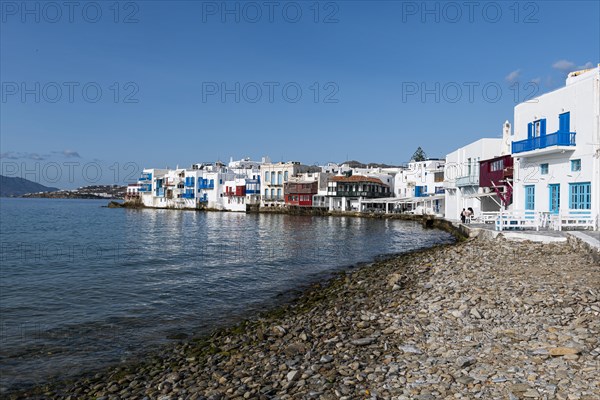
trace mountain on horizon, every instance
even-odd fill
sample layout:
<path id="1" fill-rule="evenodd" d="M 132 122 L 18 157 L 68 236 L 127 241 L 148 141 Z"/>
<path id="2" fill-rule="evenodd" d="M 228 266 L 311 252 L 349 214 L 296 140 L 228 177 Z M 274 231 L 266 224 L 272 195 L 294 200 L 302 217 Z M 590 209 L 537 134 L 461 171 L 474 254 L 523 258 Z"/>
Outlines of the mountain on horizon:
<path id="1" fill-rule="evenodd" d="M 352 168 L 365 168 L 369 167 L 376 168 L 391 168 L 400 167 L 395 165 L 390 165 L 383 163 L 367 163 L 367 164 L 360 162 L 356 160 L 349 160 L 351 161 L 346 161 L 339 163 L 342 164 L 347 164 Z"/>
<path id="2" fill-rule="evenodd" d="M 28 193 L 49 192 L 59 191 L 60 189 L 53 187 L 48 187 L 26 179 L 17 177 L 9 177 L 0 175 L 0 197 L 18 197 Z"/>

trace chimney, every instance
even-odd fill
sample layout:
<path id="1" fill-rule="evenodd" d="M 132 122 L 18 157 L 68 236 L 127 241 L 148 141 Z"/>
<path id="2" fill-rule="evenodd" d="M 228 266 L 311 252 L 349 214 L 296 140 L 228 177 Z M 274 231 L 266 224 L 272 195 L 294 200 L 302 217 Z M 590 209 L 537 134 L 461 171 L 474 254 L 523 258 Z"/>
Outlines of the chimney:
<path id="1" fill-rule="evenodd" d="M 503 131 L 501 149 L 501 155 L 507 155 L 511 153 L 512 134 L 511 125 L 509 121 L 507 119 L 503 125 Z"/>

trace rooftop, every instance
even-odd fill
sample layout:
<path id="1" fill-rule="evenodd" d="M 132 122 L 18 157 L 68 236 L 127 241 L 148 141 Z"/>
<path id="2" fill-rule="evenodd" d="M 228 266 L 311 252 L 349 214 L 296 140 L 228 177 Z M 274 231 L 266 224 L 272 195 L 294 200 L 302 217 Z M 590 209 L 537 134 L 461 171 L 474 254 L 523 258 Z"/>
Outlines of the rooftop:
<path id="1" fill-rule="evenodd" d="M 369 177 L 358 175 L 353 175 L 349 177 L 343 176 L 336 176 L 331 178 L 332 181 L 341 182 L 368 182 L 380 184 L 384 185 L 384 184 L 381 180 L 377 178 Z"/>

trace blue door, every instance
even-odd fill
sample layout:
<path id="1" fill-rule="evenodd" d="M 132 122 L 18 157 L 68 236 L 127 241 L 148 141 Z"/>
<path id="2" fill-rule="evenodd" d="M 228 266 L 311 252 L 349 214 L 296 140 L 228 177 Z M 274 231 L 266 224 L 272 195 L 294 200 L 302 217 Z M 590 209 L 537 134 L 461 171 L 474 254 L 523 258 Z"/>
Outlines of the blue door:
<path id="1" fill-rule="evenodd" d="M 570 132 L 570 112 L 565 112 L 567 113 L 560 114 L 559 117 L 559 131 L 562 132 Z"/>
<path id="2" fill-rule="evenodd" d="M 549 207 L 549 211 L 553 214 L 558 214 L 560 206 L 560 185 L 558 184 L 550 184 L 549 187 L 549 200 L 550 202 Z"/>

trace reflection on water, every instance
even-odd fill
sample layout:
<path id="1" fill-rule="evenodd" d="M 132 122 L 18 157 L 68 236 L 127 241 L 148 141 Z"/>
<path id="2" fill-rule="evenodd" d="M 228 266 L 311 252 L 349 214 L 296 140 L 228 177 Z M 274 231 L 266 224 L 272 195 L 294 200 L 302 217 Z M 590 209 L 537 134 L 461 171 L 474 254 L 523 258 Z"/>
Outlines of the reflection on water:
<path id="1" fill-rule="evenodd" d="M 316 280 L 337 269 L 372 260 L 375 256 L 386 253 L 397 253 L 453 240 L 447 233 L 422 229 L 420 225 L 410 222 L 338 217 L 322 217 L 252 214 L 187 212 L 167 210 L 134 210 L 101 208 L 102 202 L 88 200 L 2 199 L 0 203 L 2 258 L 0 273 L 0 385 L 4 388 L 45 382 L 54 377 L 66 377 L 91 370 L 141 354 L 167 341 L 167 336 L 177 333 L 196 335 L 238 318 L 245 317 L 275 302 L 278 295 Z"/>

